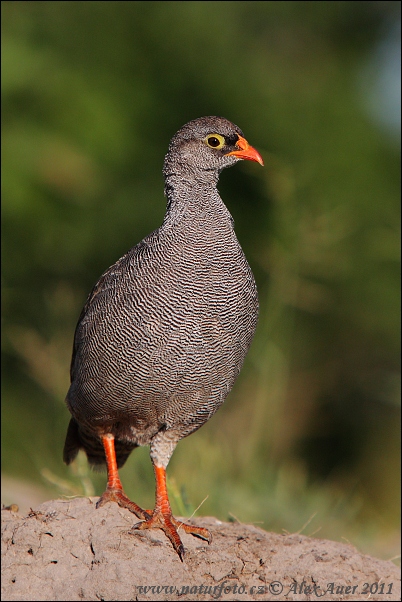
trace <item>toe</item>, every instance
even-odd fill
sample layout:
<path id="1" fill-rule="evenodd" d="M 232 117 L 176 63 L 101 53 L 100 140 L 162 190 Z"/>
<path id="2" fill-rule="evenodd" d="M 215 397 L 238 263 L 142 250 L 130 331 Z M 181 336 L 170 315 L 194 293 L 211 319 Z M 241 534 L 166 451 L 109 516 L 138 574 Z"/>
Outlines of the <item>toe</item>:
<path id="1" fill-rule="evenodd" d="M 176 519 L 170 514 L 163 514 L 159 511 L 155 510 L 149 519 L 144 520 L 137 523 L 132 527 L 131 531 L 153 529 L 159 529 L 163 530 L 165 534 L 171 542 L 175 550 L 182 561 L 185 555 L 185 550 L 179 535 L 179 530 L 182 529 L 187 533 L 205 540 L 210 544 L 212 540 L 212 535 L 207 529 L 187 524 Z"/>
<path id="2" fill-rule="evenodd" d="M 212 541 L 212 536 L 210 532 L 206 529 L 201 527 L 196 527 L 196 526 L 181 522 L 176 519 L 172 519 L 178 530 L 183 529 L 187 533 L 205 540 L 210 544 Z"/>
<path id="3" fill-rule="evenodd" d="M 122 490 L 114 488 L 107 488 L 106 490 L 99 499 L 96 505 L 96 508 L 100 508 L 107 503 L 112 501 L 116 502 L 119 506 L 127 509 L 133 513 L 139 518 L 146 519 L 144 520 L 150 519 L 150 515 L 140 507 L 129 499 L 123 492 Z"/>
<path id="4" fill-rule="evenodd" d="M 173 547 L 183 562 L 185 551 L 177 529 L 172 519 L 173 517 L 154 512 L 150 519 L 141 521 L 137 523 L 132 527 L 131 532 L 137 530 L 157 529 L 161 529 L 172 543 Z"/>

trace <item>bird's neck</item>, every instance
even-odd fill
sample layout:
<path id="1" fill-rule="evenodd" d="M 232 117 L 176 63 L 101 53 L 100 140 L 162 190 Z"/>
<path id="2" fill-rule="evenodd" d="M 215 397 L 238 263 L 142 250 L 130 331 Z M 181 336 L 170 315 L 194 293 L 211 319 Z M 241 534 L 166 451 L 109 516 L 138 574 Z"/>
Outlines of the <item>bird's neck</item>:
<path id="1" fill-rule="evenodd" d="M 215 172 L 217 174 L 208 174 L 209 177 L 193 179 L 190 177 L 176 176 L 172 174 L 165 176 L 165 194 L 167 198 L 167 207 L 164 222 L 164 226 L 174 226 L 183 225 L 189 220 L 193 225 L 199 219 L 205 220 L 206 216 L 218 222 L 222 225 L 225 221 L 232 228 L 232 218 L 228 210 L 222 200 L 217 189 L 217 183 L 219 174 Z"/>

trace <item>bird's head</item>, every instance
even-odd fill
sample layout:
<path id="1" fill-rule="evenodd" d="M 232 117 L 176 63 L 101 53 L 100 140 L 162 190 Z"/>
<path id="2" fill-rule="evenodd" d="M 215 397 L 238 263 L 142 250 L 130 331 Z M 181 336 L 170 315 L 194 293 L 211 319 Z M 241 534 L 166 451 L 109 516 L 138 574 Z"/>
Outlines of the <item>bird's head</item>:
<path id="1" fill-rule="evenodd" d="M 209 172 L 212 178 L 216 180 L 218 175 L 223 168 L 228 167 L 243 159 L 255 161 L 263 165 L 263 159 L 256 149 L 249 145 L 242 131 L 234 124 L 222 117 L 210 116 L 196 119 L 185 124 L 173 137 L 170 143 L 164 166 L 164 177 L 174 174 L 197 174 L 200 178 L 202 173 Z"/>

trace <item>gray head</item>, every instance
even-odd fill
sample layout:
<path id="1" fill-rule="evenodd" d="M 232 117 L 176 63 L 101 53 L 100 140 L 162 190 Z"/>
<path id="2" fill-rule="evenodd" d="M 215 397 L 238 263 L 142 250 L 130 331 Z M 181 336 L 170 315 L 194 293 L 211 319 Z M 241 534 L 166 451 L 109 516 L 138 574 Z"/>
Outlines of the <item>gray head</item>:
<path id="1" fill-rule="evenodd" d="M 168 152 L 165 158 L 164 171 L 165 178 L 174 175 L 186 178 L 191 174 L 201 181 L 207 179 L 216 182 L 220 171 L 224 168 L 232 165 L 241 159 L 249 159 L 263 164 L 262 158 L 256 150 L 248 144 L 241 129 L 223 117 L 209 116 L 193 120 L 184 125 L 173 137 L 170 142 Z"/>

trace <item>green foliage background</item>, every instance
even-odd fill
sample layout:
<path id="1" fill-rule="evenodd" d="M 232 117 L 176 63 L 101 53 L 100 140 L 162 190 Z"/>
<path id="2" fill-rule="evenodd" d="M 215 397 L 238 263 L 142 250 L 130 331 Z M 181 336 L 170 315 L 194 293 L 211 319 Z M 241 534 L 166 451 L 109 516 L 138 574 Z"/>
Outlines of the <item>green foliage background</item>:
<path id="1" fill-rule="evenodd" d="M 241 375 L 226 404 L 204 428 L 178 445 L 168 470 L 174 512 L 187 515 L 209 496 L 198 513 L 261 523 L 265 529 L 295 531 L 351 541 L 363 550 L 389 557 L 396 553 L 399 512 L 399 397 L 400 393 L 399 318 L 400 229 L 399 224 L 399 137 L 373 118 L 369 107 L 386 111 L 375 92 L 380 74 L 377 51 L 399 18 L 400 2 L 83 2 L 2 2 L 3 200 L 3 473 L 48 486 L 50 495 L 102 493 L 106 478 L 89 472 L 82 457 L 73 469 L 63 466 L 61 456 L 69 415 L 64 403 L 74 328 L 85 298 L 102 271 L 162 222 L 165 206 L 161 168 L 170 137 L 188 120 L 204 115 L 224 115 L 242 128 L 249 142 L 263 154 L 266 167 L 243 163 L 221 174 L 220 192 L 234 218 L 237 233 L 256 277 L 262 306 L 258 331 Z M 152 504 L 154 483 L 147 449 L 136 450 L 121 474 L 127 493 L 146 508 Z"/>

